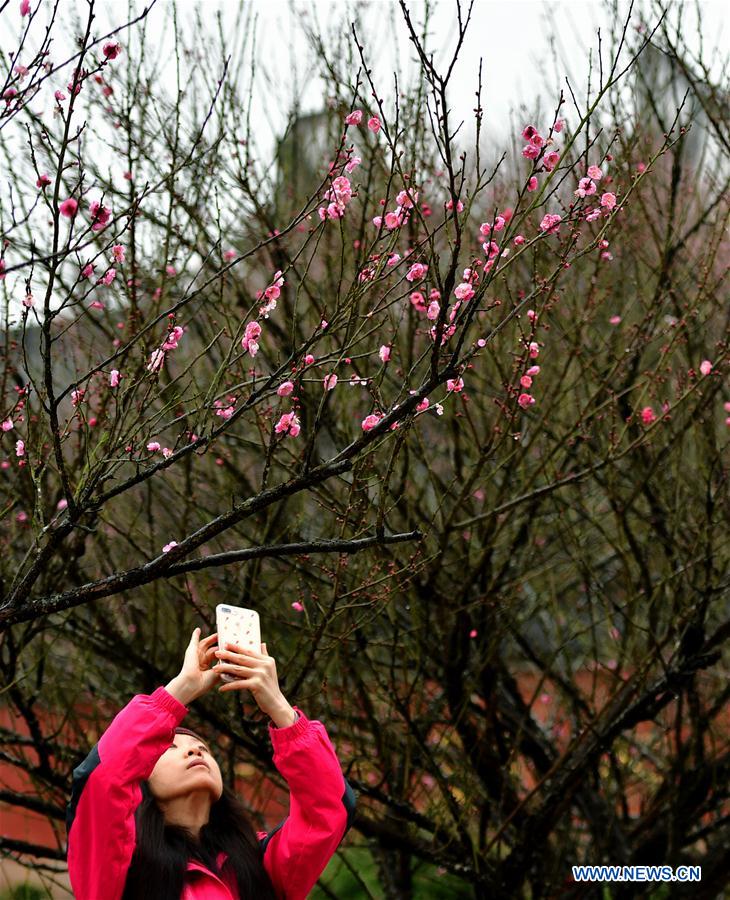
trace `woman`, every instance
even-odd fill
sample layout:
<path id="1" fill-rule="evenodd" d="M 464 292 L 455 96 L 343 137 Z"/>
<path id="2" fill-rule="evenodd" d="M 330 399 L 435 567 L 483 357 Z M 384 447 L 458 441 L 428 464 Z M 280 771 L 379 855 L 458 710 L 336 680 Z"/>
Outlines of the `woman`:
<path id="1" fill-rule="evenodd" d="M 306 896 L 331 858 L 352 821 L 355 796 L 344 778 L 325 727 L 288 704 L 278 685 L 275 663 L 263 643 L 261 654 L 236 647 L 217 648 L 215 633 L 200 641 L 200 628 L 194 629 L 179 675 L 149 695 L 136 695 L 116 717 L 83 763 L 74 770 L 72 795 L 67 814 L 69 873 L 76 900 L 295 900 Z M 270 832 L 255 832 L 234 792 L 223 786 L 220 770 L 205 741 L 193 731 L 180 727 L 190 703 L 218 684 L 221 692 L 249 689 L 261 710 L 270 717 L 269 730 L 274 750 L 273 761 L 290 788 L 290 814 Z M 234 675 L 236 680 L 221 683 L 220 674 Z"/>

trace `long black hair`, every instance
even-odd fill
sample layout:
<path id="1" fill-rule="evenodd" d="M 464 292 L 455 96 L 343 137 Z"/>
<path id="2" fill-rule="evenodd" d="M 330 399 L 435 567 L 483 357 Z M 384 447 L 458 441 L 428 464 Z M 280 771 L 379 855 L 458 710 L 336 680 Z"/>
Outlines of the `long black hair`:
<path id="1" fill-rule="evenodd" d="M 126 880 L 123 900 L 180 900 L 184 885 L 184 878 L 188 860 L 195 858 L 217 875 L 216 855 L 222 850 L 229 856 L 225 865 L 232 868 L 237 883 L 240 900 L 277 900 L 273 886 L 263 864 L 263 854 L 255 831 L 241 802 L 231 789 L 224 786 L 221 798 L 211 805 L 209 822 L 201 828 L 199 841 L 184 827 L 166 823 L 147 781 L 141 781 L 143 798 L 135 813 L 136 843 Z"/>

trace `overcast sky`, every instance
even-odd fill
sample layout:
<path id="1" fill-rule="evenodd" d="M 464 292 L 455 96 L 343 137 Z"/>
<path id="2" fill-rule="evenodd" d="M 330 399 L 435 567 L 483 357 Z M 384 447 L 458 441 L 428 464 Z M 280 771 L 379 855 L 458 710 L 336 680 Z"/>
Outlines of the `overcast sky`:
<path id="1" fill-rule="evenodd" d="M 177 0 L 178 20 L 197 41 L 199 27 L 214 34 L 219 13 L 227 36 L 235 32 L 236 22 L 248 22 L 255 32 L 255 43 L 247 43 L 246 68 L 254 56 L 256 65 L 252 112 L 261 160 L 273 157 L 274 140 L 281 134 L 296 94 L 303 112 L 322 110 L 327 91 L 320 77 L 321 66 L 305 35 L 310 26 L 324 35 L 326 44 L 349 32 L 353 19 L 361 20 L 360 38 L 377 87 L 389 107 L 393 98 L 393 71 L 397 69 L 401 86 L 418 73 L 398 0 Z M 520 130 L 527 119 L 519 107 L 524 104 L 530 114 L 539 103 L 542 113 L 534 124 L 548 128 L 559 91 L 566 87 L 566 74 L 579 95 L 586 83 L 590 53 L 597 52 L 597 32 L 600 28 L 606 53 L 612 23 L 609 3 L 590 0 L 475 0 L 473 16 L 451 85 L 452 122 L 465 119 L 464 138 L 472 132 L 478 69 L 482 60 L 484 131 L 488 146 L 501 151 L 514 129 Z M 674 15 L 680 14 L 686 42 L 695 50 L 702 38 L 707 61 L 715 48 L 715 71 L 727 69 L 728 2 L 674 2 Z M 172 37 L 172 0 L 157 0 L 147 20 L 147 35 L 164 83 L 175 94 L 175 67 Z M 429 44 L 439 64 L 451 58 L 456 39 L 456 0 L 433 0 Z M 52 57 L 58 63 L 75 49 L 74 17 L 85 15 L 86 4 L 73 0 L 60 0 Z M 127 22 L 130 8 L 121 0 L 97 0 L 96 36 Z M 15 0 L 0 15 L 0 50 L 12 50 L 13 33 L 22 25 Z M 55 81 L 64 87 L 67 73 L 59 73 L 34 103 L 47 105 L 43 115 L 50 115 Z M 46 0 L 31 0 L 38 13 L 34 25 L 40 33 L 54 5 Z M 425 10 L 424 0 L 406 0 L 415 22 L 420 26 Z M 118 38 L 131 51 L 139 36 L 126 30 Z M 121 171 L 116 158 L 102 147 L 94 153 L 109 155 L 109 168 Z M 219 59 L 206 60 L 214 82 Z M 618 3 L 619 16 L 624 19 L 630 3 Z M 639 25 L 642 2 L 636 2 L 634 20 Z M 643 7 L 651 23 L 651 0 L 644 0 Z M 182 60 L 183 87 L 190 61 Z M 570 125 L 578 117 L 568 109 L 566 116 Z M 143 4 L 136 0 L 130 5 L 139 12 Z M 17 140 L 24 141 L 24 133 L 19 127 Z"/>
<path id="2" fill-rule="evenodd" d="M 502 136 L 509 132 L 509 110 L 524 103 L 531 108 L 539 97 L 547 114 L 569 74 L 578 91 L 587 78 L 589 53 L 597 49 L 597 29 L 602 29 L 605 53 L 612 20 L 609 4 L 598 0 L 475 0 L 472 19 L 454 76 L 450 100 L 457 116 L 471 120 L 480 59 L 483 63 L 483 100 L 489 129 Z M 231 26 L 242 8 L 256 21 L 256 59 L 266 83 L 261 85 L 259 116 L 274 129 L 284 120 L 293 91 L 299 92 L 304 112 L 322 109 L 323 94 L 318 65 L 307 42 L 304 25 L 315 24 L 322 33 L 342 33 L 358 14 L 363 22 L 362 40 L 377 83 L 385 96 L 392 93 L 394 67 L 406 79 L 415 72 L 414 57 L 397 0 L 182 0 L 177 5 L 190 25 L 195 18 L 195 11 L 203 11 L 203 24 L 214 30 L 217 10 Z M 701 34 L 707 49 L 726 46 L 728 4 L 712 0 L 678 0 L 673 6 L 681 10 L 683 28 L 690 46 L 697 47 L 697 33 Z M 456 0 L 432 0 L 431 46 L 445 60 L 451 56 L 456 38 Z M 152 34 L 164 34 L 171 0 L 158 0 L 151 14 Z M 406 0 L 414 21 L 421 22 L 425 6 L 423 0 Z M 651 2 L 634 3 L 634 18 L 642 7 L 651 21 Z M 122 3 L 114 2 L 106 7 L 116 19 L 123 14 Z M 622 20 L 630 4 L 622 0 L 618 5 Z M 727 62 L 727 53 L 718 55 L 718 67 Z"/>

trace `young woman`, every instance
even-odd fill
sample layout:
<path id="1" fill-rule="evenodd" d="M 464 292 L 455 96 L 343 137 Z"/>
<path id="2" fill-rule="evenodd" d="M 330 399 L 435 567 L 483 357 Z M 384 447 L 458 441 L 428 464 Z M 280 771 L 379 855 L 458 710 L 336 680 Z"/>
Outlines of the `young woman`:
<path id="1" fill-rule="evenodd" d="M 69 873 L 76 900 L 295 900 L 306 897 L 350 826 L 355 806 L 354 794 L 345 779 L 324 726 L 288 704 L 278 685 L 275 662 L 262 643 L 262 652 L 217 648 L 215 633 L 200 641 L 200 628 L 194 629 L 179 675 L 149 695 L 138 694 L 120 711 L 82 764 L 74 770 L 72 793 L 67 815 Z M 263 712 L 271 718 L 269 729 L 274 751 L 273 761 L 290 788 L 290 814 L 270 833 L 255 831 L 235 794 L 223 785 L 220 770 L 205 741 L 191 730 L 180 727 L 190 704 L 217 684 L 221 692 L 249 689 Z M 234 676 L 236 680 L 220 683 L 222 673 Z"/>

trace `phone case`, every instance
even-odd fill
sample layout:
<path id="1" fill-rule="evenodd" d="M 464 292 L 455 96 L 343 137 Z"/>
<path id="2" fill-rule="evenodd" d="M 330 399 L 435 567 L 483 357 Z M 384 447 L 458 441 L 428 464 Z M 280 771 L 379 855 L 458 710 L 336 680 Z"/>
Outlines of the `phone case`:
<path id="1" fill-rule="evenodd" d="M 252 649 L 260 653 L 261 647 L 260 621 L 258 611 L 225 604 L 217 604 L 216 609 L 216 615 L 218 646 L 222 648 L 227 643 L 235 644 L 245 649 Z M 236 680 L 234 676 L 222 674 L 221 679 L 228 682 Z"/>

